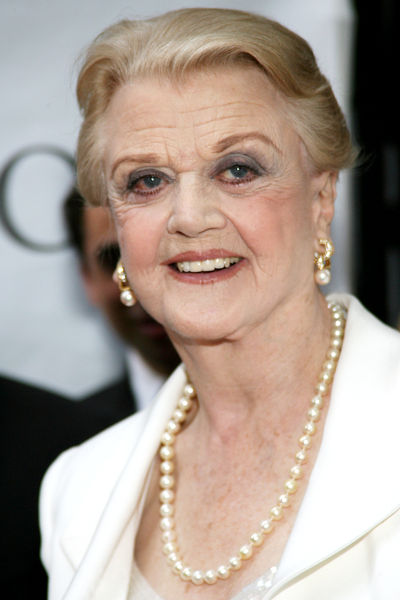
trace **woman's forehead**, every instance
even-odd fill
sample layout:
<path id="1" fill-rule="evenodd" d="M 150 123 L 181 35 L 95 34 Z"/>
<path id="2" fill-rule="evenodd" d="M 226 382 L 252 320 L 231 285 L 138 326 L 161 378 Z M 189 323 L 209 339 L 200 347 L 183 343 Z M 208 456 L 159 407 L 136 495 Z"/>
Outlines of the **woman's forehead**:
<path id="1" fill-rule="evenodd" d="M 254 131 L 269 137 L 278 147 L 287 130 L 292 129 L 285 110 L 285 102 L 261 71 L 254 67 L 241 67 L 196 72 L 187 77 L 184 82 L 178 84 L 167 79 L 153 78 L 143 78 L 133 84 L 126 85 L 117 90 L 110 104 L 106 117 L 106 136 L 111 143 L 124 144 L 124 140 L 130 145 L 142 147 L 156 145 L 167 139 L 177 139 L 182 136 L 194 136 L 203 144 L 222 146 L 226 138 L 245 136 Z"/>

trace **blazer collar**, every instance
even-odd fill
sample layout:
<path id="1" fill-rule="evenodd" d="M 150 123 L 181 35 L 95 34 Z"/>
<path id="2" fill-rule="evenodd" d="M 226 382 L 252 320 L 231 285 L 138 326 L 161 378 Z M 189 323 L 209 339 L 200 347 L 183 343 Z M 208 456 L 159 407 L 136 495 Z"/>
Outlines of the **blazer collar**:
<path id="1" fill-rule="evenodd" d="M 353 543 L 400 508 L 400 480 L 396 475 L 400 450 L 400 438 L 398 432 L 400 417 L 400 335 L 381 323 L 365 310 L 357 300 L 347 295 L 333 295 L 330 299 L 341 302 L 349 309 L 344 342 L 332 389 L 332 394 L 321 446 L 302 505 L 281 561 L 276 582 L 279 587 L 286 581 L 323 561 Z"/>
<path id="2" fill-rule="evenodd" d="M 170 377 L 150 408 L 145 411 L 138 422 L 140 434 L 121 474 L 108 500 L 94 533 L 92 523 L 87 524 L 85 518 L 77 516 L 73 529 L 68 531 L 62 541 L 64 551 L 74 568 L 79 567 L 65 596 L 65 600 L 77 600 L 94 597 L 98 600 L 109 600 L 111 589 L 113 600 L 119 600 L 125 598 L 129 580 L 134 543 L 134 537 L 141 514 L 144 496 L 144 488 L 148 482 L 152 462 L 156 453 L 162 433 L 183 388 L 186 376 L 182 364 Z M 80 515 L 90 516 L 90 505 L 87 510 L 80 511 Z M 93 496 L 86 501 L 92 501 Z"/>

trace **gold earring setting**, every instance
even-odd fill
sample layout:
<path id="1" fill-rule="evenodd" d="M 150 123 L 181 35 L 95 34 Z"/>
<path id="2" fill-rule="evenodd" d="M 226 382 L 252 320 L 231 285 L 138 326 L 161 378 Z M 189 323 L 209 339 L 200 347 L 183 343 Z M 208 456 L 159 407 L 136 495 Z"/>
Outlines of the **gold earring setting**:
<path id="1" fill-rule="evenodd" d="M 330 260 L 333 255 L 335 250 L 333 244 L 330 240 L 326 239 L 319 239 L 318 241 L 320 245 L 324 247 L 324 252 L 314 252 L 314 263 L 316 267 L 316 270 L 314 275 L 316 283 L 319 285 L 326 285 L 330 282 L 331 278 L 331 273 L 330 269 L 331 265 L 331 261 Z"/>
<path id="2" fill-rule="evenodd" d="M 115 273 L 115 277 L 119 287 L 120 293 L 120 299 L 123 304 L 128 307 L 132 307 L 136 302 L 136 298 L 133 293 L 130 287 L 124 267 L 120 259 L 116 267 Z"/>

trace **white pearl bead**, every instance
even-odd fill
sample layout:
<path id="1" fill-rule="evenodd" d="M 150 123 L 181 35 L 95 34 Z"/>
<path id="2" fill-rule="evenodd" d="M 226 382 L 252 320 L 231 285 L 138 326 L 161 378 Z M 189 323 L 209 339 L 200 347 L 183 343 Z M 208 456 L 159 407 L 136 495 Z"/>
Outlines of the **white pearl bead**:
<path id="1" fill-rule="evenodd" d="M 328 388 L 327 384 L 321 381 L 319 381 L 316 387 L 316 389 L 317 393 L 323 395 L 327 393 L 328 389 Z"/>
<path id="2" fill-rule="evenodd" d="M 330 348 L 327 355 L 330 360 L 336 361 L 337 360 L 339 356 L 339 352 L 338 350 L 334 348 Z"/>
<path id="3" fill-rule="evenodd" d="M 336 365 L 336 361 L 332 359 L 327 359 L 323 364 L 323 370 L 329 372 L 333 373 L 335 371 Z"/>
<path id="4" fill-rule="evenodd" d="M 160 493 L 160 502 L 164 504 L 165 503 L 172 503 L 174 500 L 174 496 L 175 496 L 174 492 L 170 489 L 163 489 Z"/>
<path id="5" fill-rule="evenodd" d="M 165 445 L 169 445 L 174 443 L 175 439 L 175 436 L 171 433 L 167 431 L 165 431 L 162 435 L 161 439 L 161 443 Z"/>
<path id="6" fill-rule="evenodd" d="M 160 479 L 160 487 L 166 489 L 171 489 L 174 485 L 174 477 L 171 475 L 163 475 Z"/>
<path id="7" fill-rule="evenodd" d="M 317 269 L 315 273 L 315 278 L 316 282 L 320 285 L 326 285 L 330 282 L 331 278 L 330 270 L 326 269 L 320 269 L 322 270 Z"/>
<path id="8" fill-rule="evenodd" d="M 317 406 L 315 407 L 321 408 L 323 405 L 323 398 L 318 394 L 313 397 L 311 401 L 312 405 Z"/>
<path id="9" fill-rule="evenodd" d="M 172 504 L 162 504 L 160 507 L 160 513 L 161 517 L 172 517 L 174 513 L 174 508 Z"/>
<path id="10" fill-rule="evenodd" d="M 308 455 L 307 457 L 306 449 L 303 448 L 303 449 L 297 452 L 295 456 L 296 460 L 299 464 L 301 464 L 307 461 Z"/>
<path id="11" fill-rule="evenodd" d="M 270 533 L 273 529 L 273 525 L 272 520 L 268 519 L 264 519 L 266 520 L 261 521 L 260 525 L 262 533 Z"/>
<path id="12" fill-rule="evenodd" d="M 315 424 L 311 421 L 312 422 L 307 422 L 304 427 L 304 433 L 308 435 L 312 435 L 315 433 L 316 429 L 316 428 Z"/>
<path id="13" fill-rule="evenodd" d="M 177 552 L 171 552 L 167 557 L 167 561 L 168 563 L 171 567 L 178 562 L 179 558 L 179 556 Z"/>
<path id="14" fill-rule="evenodd" d="M 171 461 L 163 461 L 162 463 L 161 461 L 160 468 L 161 472 L 165 475 L 170 475 L 173 473 L 174 469 L 174 463 Z"/>
<path id="15" fill-rule="evenodd" d="M 192 575 L 192 569 L 189 567 L 184 567 L 180 572 L 180 576 L 182 580 L 187 581 L 191 579 Z"/>
<path id="16" fill-rule="evenodd" d="M 197 570 L 192 573 L 191 581 L 196 585 L 199 585 L 203 583 L 204 577 L 202 571 L 198 570 Z"/>
<path id="17" fill-rule="evenodd" d="M 165 531 L 170 530 L 174 528 L 174 522 L 172 518 L 168 517 L 165 517 L 160 520 L 160 526 L 163 531 Z"/>
<path id="18" fill-rule="evenodd" d="M 180 424 L 171 419 L 168 423 L 167 426 L 166 430 L 170 433 L 175 434 L 179 432 L 181 428 Z"/>
<path id="19" fill-rule="evenodd" d="M 264 539 L 262 534 L 258 532 L 254 532 L 250 537 L 251 544 L 257 547 L 261 545 L 262 544 Z"/>
<path id="20" fill-rule="evenodd" d="M 120 299 L 123 304 L 128 307 L 132 307 L 135 303 L 135 300 L 132 292 L 128 290 L 123 290 L 120 295 Z"/>
<path id="21" fill-rule="evenodd" d="M 302 448 L 306 449 L 310 448 L 312 442 L 311 437 L 307 435 L 302 435 L 299 440 L 299 444 Z"/>
<path id="22" fill-rule="evenodd" d="M 283 493 L 285 494 L 281 494 L 278 498 L 279 505 L 283 507 L 283 508 L 287 508 L 290 504 L 290 499 L 288 493 Z"/>
<path id="23" fill-rule="evenodd" d="M 332 379 L 332 372 L 328 371 L 322 371 L 321 375 L 320 376 L 320 380 L 325 383 L 330 383 L 330 382 Z"/>
<path id="24" fill-rule="evenodd" d="M 342 348 L 341 347 L 342 343 L 342 339 L 340 338 L 335 338 L 331 340 L 330 345 L 332 347 L 336 349 Z"/>
<path id="25" fill-rule="evenodd" d="M 177 547 L 176 543 L 172 542 L 167 542 L 163 547 L 163 553 L 168 556 L 174 553 L 176 553 L 178 548 Z"/>
<path id="26" fill-rule="evenodd" d="M 180 410 L 187 412 L 189 411 L 192 405 L 192 401 L 191 399 L 186 397 L 181 397 L 183 398 L 180 398 L 177 405 Z"/>
<path id="27" fill-rule="evenodd" d="M 231 569 L 236 571 L 240 569 L 242 565 L 242 563 L 241 558 L 237 556 L 234 556 L 229 559 L 229 565 Z"/>
<path id="28" fill-rule="evenodd" d="M 320 410 L 316 407 L 314 406 L 309 409 L 307 414 L 309 419 L 313 421 L 315 421 L 319 420 L 320 416 Z"/>
<path id="29" fill-rule="evenodd" d="M 252 546 L 249 544 L 245 544 L 240 548 L 239 553 L 240 557 L 245 560 L 249 559 L 252 556 L 253 550 Z"/>
<path id="30" fill-rule="evenodd" d="M 336 327 L 338 328 L 334 328 L 332 332 L 332 338 L 342 338 L 344 334 L 344 329 L 340 327 Z"/>
<path id="31" fill-rule="evenodd" d="M 302 477 L 303 473 L 302 469 L 300 465 L 297 464 L 291 467 L 290 472 L 292 476 L 294 479 L 298 479 Z"/>
<path id="32" fill-rule="evenodd" d="M 230 571 L 226 566 L 222 565 L 218 567 L 217 571 L 217 575 L 219 579 L 227 579 L 230 575 Z"/>
<path id="33" fill-rule="evenodd" d="M 177 575 L 179 575 L 183 569 L 183 563 L 181 560 L 177 560 L 173 565 L 172 568 L 173 572 Z"/>
<path id="34" fill-rule="evenodd" d="M 176 534 L 175 530 L 172 529 L 172 530 L 163 531 L 162 534 L 162 542 L 165 544 L 176 540 Z"/>
<path id="35" fill-rule="evenodd" d="M 160 450 L 160 456 L 162 460 L 172 460 L 175 454 L 174 448 L 170 445 L 163 445 Z"/>
<path id="36" fill-rule="evenodd" d="M 290 479 L 285 482 L 285 488 L 289 494 L 292 494 L 296 492 L 298 485 L 296 480 L 294 479 Z"/>
<path id="37" fill-rule="evenodd" d="M 182 423 L 186 418 L 186 414 L 181 409 L 178 408 L 173 412 L 172 416 L 173 420 L 178 423 Z"/>
<path id="38" fill-rule="evenodd" d="M 334 319 L 332 322 L 333 327 L 338 327 L 343 328 L 345 324 L 345 322 L 343 318 L 336 318 L 338 319 Z"/>
<path id="39" fill-rule="evenodd" d="M 272 507 L 270 511 L 271 516 L 274 520 L 278 520 L 281 519 L 283 513 L 282 512 L 282 507 L 278 505 L 277 505 L 273 507 Z"/>
<path id="40" fill-rule="evenodd" d="M 196 396 L 196 392 L 193 385 L 189 383 L 187 383 L 184 387 L 184 395 L 189 398 L 193 398 Z"/>
<path id="41" fill-rule="evenodd" d="M 216 583 L 217 579 L 217 575 L 216 571 L 210 569 L 206 571 L 204 575 L 204 581 L 208 584 L 212 585 L 212 584 Z"/>

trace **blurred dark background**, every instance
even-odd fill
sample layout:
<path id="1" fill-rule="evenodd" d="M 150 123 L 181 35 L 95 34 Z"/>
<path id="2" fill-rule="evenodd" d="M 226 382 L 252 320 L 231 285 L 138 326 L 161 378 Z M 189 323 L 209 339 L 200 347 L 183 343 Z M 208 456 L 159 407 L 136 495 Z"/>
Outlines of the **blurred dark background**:
<path id="1" fill-rule="evenodd" d="M 355 260 L 355 293 L 367 308 L 386 323 L 399 327 L 400 321 L 400 150 L 399 112 L 400 108 L 398 88 L 400 48 L 400 0 L 353 0 L 357 15 L 354 80 L 353 115 L 356 138 L 363 151 L 363 163 L 356 171 L 354 180 L 355 190 L 354 216 L 355 242 L 352 247 L 357 248 Z"/>

